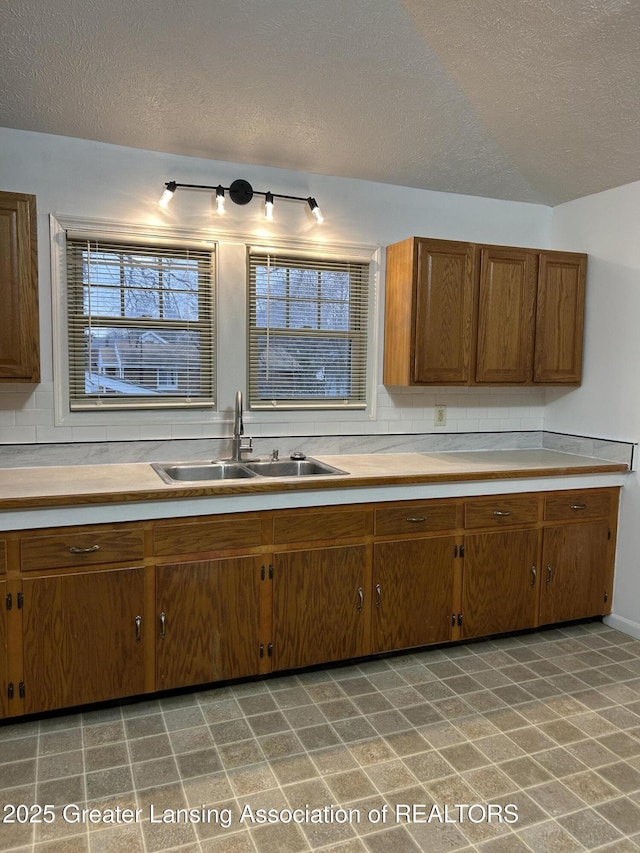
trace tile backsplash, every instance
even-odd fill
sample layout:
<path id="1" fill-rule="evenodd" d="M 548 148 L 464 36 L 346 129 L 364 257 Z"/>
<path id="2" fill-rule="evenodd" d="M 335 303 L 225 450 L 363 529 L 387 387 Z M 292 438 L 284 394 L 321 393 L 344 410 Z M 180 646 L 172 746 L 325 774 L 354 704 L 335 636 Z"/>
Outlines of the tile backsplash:
<path id="1" fill-rule="evenodd" d="M 543 429 L 544 389 L 530 388 L 472 388 L 468 387 L 418 388 L 392 388 L 378 386 L 372 412 L 246 412 L 245 430 L 254 436 L 388 435 L 397 434 L 501 432 L 539 430 Z M 230 430 L 231 401 L 217 413 L 179 412 L 126 414 L 111 425 L 59 426 L 54 423 L 54 383 L 42 383 L 36 387 L 26 385 L 0 386 L 0 445 L 33 445 L 61 443 L 191 439 L 228 436 Z M 440 427 L 434 426 L 434 412 L 437 405 L 446 405 L 446 424 Z"/>
<path id="2" fill-rule="evenodd" d="M 308 455 L 368 452 L 430 452 L 527 448 L 539 447 L 633 464 L 635 445 L 603 439 L 544 432 L 544 388 L 391 388 L 378 386 L 373 416 L 368 412 L 245 412 L 245 433 L 254 439 L 254 455 L 265 456 L 276 447 L 283 456 L 300 449 Z M 230 454 L 231 408 L 212 414 L 185 413 L 144 413 L 127 413 L 123 423 L 107 426 L 60 427 L 54 424 L 54 383 L 42 383 L 35 388 L 29 385 L 0 386 L 0 467 L 8 467 L 219 458 Z M 446 405 L 446 423 L 441 428 L 434 425 L 435 406 Z"/>

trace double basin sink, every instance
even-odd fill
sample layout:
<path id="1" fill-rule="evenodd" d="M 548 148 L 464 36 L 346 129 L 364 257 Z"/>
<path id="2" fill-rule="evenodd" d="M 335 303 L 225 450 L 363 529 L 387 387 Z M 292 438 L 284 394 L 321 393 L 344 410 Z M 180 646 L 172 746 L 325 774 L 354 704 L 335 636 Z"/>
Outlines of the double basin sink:
<path id="1" fill-rule="evenodd" d="M 246 479 L 258 477 L 301 477 L 317 475 L 346 475 L 346 472 L 312 458 L 303 459 L 273 460 L 239 462 L 222 460 L 218 461 L 197 463 L 152 463 L 152 467 L 166 483 Z"/>

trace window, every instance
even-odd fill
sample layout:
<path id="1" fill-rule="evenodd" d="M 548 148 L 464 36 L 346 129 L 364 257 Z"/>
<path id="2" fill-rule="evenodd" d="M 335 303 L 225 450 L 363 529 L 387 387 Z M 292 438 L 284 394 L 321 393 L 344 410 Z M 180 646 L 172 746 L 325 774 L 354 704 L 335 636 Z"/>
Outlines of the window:
<path id="1" fill-rule="evenodd" d="M 215 367 L 213 277 L 213 253 L 209 250 L 81 239 L 67 235 L 66 256 L 69 392 L 71 410 L 102 408 L 114 409 L 204 405 L 213 406 Z"/>
<path id="2" fill-rule="evenodd" d="M 251 250 L 249 256 L 249 396 L 251 408 L 365 408 L 367 380 L 367 328 L 369 289 L 369 262 L 275 255 L 262 250 Z"/>

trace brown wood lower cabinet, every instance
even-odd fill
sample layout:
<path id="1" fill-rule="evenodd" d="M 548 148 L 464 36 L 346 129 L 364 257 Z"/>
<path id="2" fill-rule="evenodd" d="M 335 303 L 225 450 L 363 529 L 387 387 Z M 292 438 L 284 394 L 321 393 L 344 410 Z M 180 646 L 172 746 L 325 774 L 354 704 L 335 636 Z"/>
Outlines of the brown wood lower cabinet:
<path id="1" fill-rule="evenodd" d="M 9 675 L 8 670 L 7 639 L 7 606 L 3 607 L 0 606 L 0 718 L 6 717 L 8 710 Z M 7 601 L 7 582 L 0 579 L 0 604 Z"/>
<path id="2" fill-rule="evenodd" d="M 144 624 L 144 568 L 137 567 L 30 578 L 23 581 L 23 628 L 25 712 L 30 713 L 124 697 L 144 692 L 145 680 L 143 630 Z"/>
<path id="3" fill-rule="evenodd" d="M 540 624 L 548 624 L 599 615 L 604 612 L 610 597 L 609 562 L 607 554 L 609 543 L 609 526 L 606 520 L 595 521 L 546 527 L 544 531 L 540 603 Z"/>
<path id="4" fill-rule="evenodd" d="M 168 689 L 253 675 L 259 672 L 260 563 L 254 555 L 160 566 L 156 569 L 157 625 L 157 689 Z"/>
<path id="5" fill-rule="evenodd" d="M 534 529 L 473 534 L 465 537 L 462 608 L 462 637 L 475 637 L 529 628 L 535 625 L 538 584 L 537 557 L 538 531 Z"/>
<path id="6" fill-rule="evenodd" d="M 373 573 L 373 602 L 372 653 L 414 647 L 451 640 L 454 578 L 455 536 L 441 536 L 432 538 L 410 539 L 374 544 Z"/>
<path id="7" fill-rule="evenodd" d="M 303 667 L 325 662 L 361 656 L 368 651 L 364 644 L 367 612 L 370 606 L 366 586 L 366 547 L 359 545 L 341 547 L 310 549 L 276 553 L 273 560 L 273 669 L 280 670 Z"/>
<path id="8" fill-rule="evenodd" d="M 596 489 L 356 504 L 12 532 L 4 533 L 0 555 L 0 673 L 0 717 L 42 712 L 153 692 L 282 671 L 455 640 L 488 636 L 610 613 L 619 489 Z"/>

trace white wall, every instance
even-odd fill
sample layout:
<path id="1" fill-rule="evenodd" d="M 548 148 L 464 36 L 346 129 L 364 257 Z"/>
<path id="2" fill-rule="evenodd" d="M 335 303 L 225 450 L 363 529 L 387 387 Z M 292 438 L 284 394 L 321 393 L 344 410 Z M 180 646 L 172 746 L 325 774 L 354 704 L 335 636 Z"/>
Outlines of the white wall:
<path id="1" fill-rule="evenodd" d="M 327 217 L 324 226 L 316 227 L 303 204 L 279 203 L 270 235 L 311 240 L 386 245 L 412 235 L 538 247 L 551 246 L 551 210 L 542 206 L 424 191 L 374 183 L 182 157 L 68 138 L 0 128 L 0 189 L 37 195 L 42 361 L 42 383 L 37 387 L 0 384 L 0 444 L 157 438 L 188 438 L 227 433 L 226 422 L 236 388 L 244 388 L 244 253 L 237 243 L 236 262 L 219 270 L 219 313 L 225 315 L 220 355 L 219 414 L 171 413 L 123 417 L 117 426 L 71 426 L 54 424 L 49 219 L 50 214 L 150 225 L 171 225 L 198 230 L 214 228 L 218 235 L 242 234 L 249 242 L 266 229 L 259 202 L 242 209 L 231 204 L 224 221 L 211 216 L 210 194 L 179 192 L 165 214 L 156 204 L 165 181 L 227 186 L 240 176 L 259 189 L 305 197 L 315 196 Z M 386 389 L 381 384 L 381 311 L 377 331 L 378 385 L 375 409 L 365 416 L 355 413 L 316 415 L 248 414 L 253 435 L 414 432 L 438 431 L 433 425 L 433 405 L 444 401 L 448 407 L 446 432 L 542 429 L 544 391 L 536 389 Z M 380 281 L 385 281 L 382 263 Z"/>
<path id="2" fill-rule="evenodd" d="M 601 436 L 637 442 L 640 438 L 640 181 L 554 208 L 552 219 L 553 244 L 564 249 L 588 252 L 584 370 L 582 387 L 570 393 L 548 390 L 545 412 L 545 430 Z M 614 623 L 623 630 L 640 637 L 640 494 L 638 473 L 631 474 L 623 490 L 613 607 Z"/>

